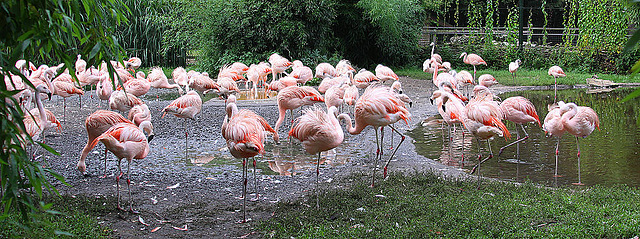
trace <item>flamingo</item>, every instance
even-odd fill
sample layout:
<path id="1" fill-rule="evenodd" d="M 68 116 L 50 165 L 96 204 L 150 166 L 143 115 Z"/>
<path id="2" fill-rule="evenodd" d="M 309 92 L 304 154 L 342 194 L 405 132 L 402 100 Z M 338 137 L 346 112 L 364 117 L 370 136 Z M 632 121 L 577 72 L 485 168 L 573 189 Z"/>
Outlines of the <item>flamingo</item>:
<path id="1" fill-rule="evenodd" d="M 338 75 L 343 75 L 348 73 L 346 72 L 355 72 L 355 69 L 354 69 L 349 61 L 345 59 L 344 59 L 342 60 L 341 60 L 337 63 L 335 68 Z"/>
<path id="2" fill-rule="evenodd" d="M 45 113 L 46 121 L 42 121 L 43 125 L 42 134 L 43 142 L 45 138 L 44 133 L 45 130 L 55 128 L 57 133 L 62 131 L 62 127 L 61 123 L 57 120 L 54 114 L 49 110 L 45 108 L 43 108 L 43 109 Z M 34 108 L 28 112 L 32 115 L 39 115 L 40 108 Z"/>
<path id="3" fill-rule="evenodd" d="M 359 95 L 358 88 L 354 85 L 348 86 L 345 90 L 343 98 L 345 103 L 348 105 L 352 106 L 355 105 L 356 102 L 359 97 Z"/>
<path id="4" fill-rule="evenodd" d="M 559 146 L 560 140 L 562 136 L 566 131 L 563 124 L 561 119 L 562 115 L 560 108 L 565 104 L 562 100 L 558 102 L 548 106 L 548 113 L 545 118 L 542 127 L 544 130 L 546 135 L 553 136 L 557 137 L 557 141 L 555 155 L 555 166 L 554 177 L 558 177 L 557 168 L 558 170 L 558 162 Z"/>
<path id="5" fill-rule="evenodd" d="M 478 84 L 486 87 L 490 87 L 496 84 L 498 84 L 498 82 L 492 75 L 488 74 L 484 74 L 478 77 Z"/>
<path id="6" fill-rule="evenodd" d="M 566 131 L 576 137 L 577 150 L 578 164 L 578 183 L 574 183 L 574 185 L 585 185 L 581 183 L 580 167 L 580 156 L 579 137 L 585 138 L 593 132 L 595 128 L 599 128 L 599 119 L 597 114 L 592 108 L 583 106 L 578 106 L 574 103 L 567 103 L 560 107 L 561 115 L 562 113 L 561 121 Z"/>
<path id="7" fill-rule="evenodd" d="M 148 106 L 147 105 L 143 103 L 143 104 L 136 105 L 129 110 L 128 116 L 128 120 L 129 120 L 134 123 L 134 124 L 139 125 L 144 121 L 151 121 L 152 117 L 151 118 L 151 113 Z"/>
<path id="8" fill-rule="evenodd" d="M 399 79 L 398 77 L 393 70 L 388 67 L 381 64 L 378 64 L 375 69 L 375 73 L 377 78 L 381 80 L 382 82 L 386 82 L 387 80 L 391 80 L 398 81 Z"/>
<path id="9" fill-rule="evenodd" d="M 517 85 L 517 82 L 516 73 L 518 69 L 521 64 L 521 60 L 519 59 L 515 60 L 517 61 L 511 62 L 510 61 L 509 68 L 508 67 L 510 73 L 511 73 L 514 80 Z"/>
<path id="10" fill-rule="evenodd" d="M 478 143 L 479 158 L 478 156 L 479 163 L 472 168 L 471 174 L 477 170 L 479 170 L 480 165 L 484 162 L 492 158 L 493 154 L 491 149 L 490 140 L 496 136 L 501 137 L 510 138 L 510 134 L 503 122 L 501 121 L 504 117 L 504 113 L 500 108 L 497 102 L 493 100 L 491 94 L 484 93 L 475 96 L 465 107 L 466 117 L 462 117 L 462 122 L 465 128 L 469 130 L 476 138 Z M 489 152 L 488 157 L 481 161 L 482 156 L 480 150 L 480 139 L 487 141 Z"/>
<path id="11" fill-rule="evenodd" d="M 487 64 L 479 55 L 475 54 L 468 54 L 468 56 L 466 52 L 463 52 L 459 58 L 463 58 L 463 62 L 466 64 L 468 64 L 473 65 L 474 69 L 474 73 L 473 76 L 475 80 L 476 78 L 476 66 L 480 65 L 484 65 L 487 66 Z"/>
<path id="12" fill-rule="evenodd" d="M 442 117 L 447 126 L 449 137 L 449 156 L 451 159 L 452 144 L 451 129 L 451 125 L 458 123 L 462 123 L 465 116 L 465 106 L 463 102 L 459 98 L 448 92 L 443 90 L 437 90 L 432 93 L 430 100 L 433 105 L 434 101 L 439 113 Z M 464 161 L 464 153 L 461 160 Z M 464 131 L 463 134 L 464 137 Z"/>
<path id="13" fill-rule="evenodd" d="M 318 87 L 319 92 L 324 94 L 331 87 L 335 85 L 339 85 L 350 82 L 350 78 L 344 77 L 345 76 L 340 76 L 338 77 L 326 77 L 323 79 Z"/>
<path id="14" fill-rule="evenodd" d="M 315 69 L 315 77 L 318 78 L 323 79 L 328 76 L 335 77 L 339 76 L 339 75 L 336 69 L 331 64 L 322 62 L 318 64 Z"/>
<path id="15" fill-rule="evenodd" d="M 220 96 L 222 98 L 226 101 L 226 100 L 231 94 L 240 92 L 236 82 L 229 78 L 225 77 L 219 79 L 215 82 L 213 90 L 217 92 Z"/>
<path id="16" fill-rule="evenodd" d="M 111 79 L 107 78 L 104 79 L 98 82 L 96 89 L 96 93 L 98 97 L 101 101 L 104 100 L 109 100 L 113 91 L 113 84 Z"/>
<path id="17" fill-rule="evenodd" d="M 243 80 L 246 78 L 241 74 L 244 74 L 240 72 L 245 68 L 240 68 L 243 67 L 239 65 L 235 66 L 241 69 L 239 69 L 235 68 L 230 65 L 226 65 L 222 67 L 221 68 L 217 78 L 227 77 L 232 79 L 235 81 Z M 246 66 L 247 65 L 243 66 L 246 67 Z M 248 66 L 247 69 L 248 71 Z"/>
<path id="18" fill-rule="evenodd" d="M 277 132 L 268 124 L 266 120 L 252 111 L 244 109 L 238 110 L 235 100 L 235 96 L 231 96 L 227 103 L 226 110 L 227 114 L 222 127 L 222 134 L 226 141 L 230 153 L 236 158 L 242 158 L 243 172 L 243 191 L 242 195 L 243 201 L 243 219 L 241 223 L 246 222 L 246 200 L 247 178 L 247 168 L 246 159 L 251 158 L 259 154 L 264 154 L 264 131 L 273 132 L 275 141 L 277 138 Z M 254 157 L 253 163 L 254 167 L 254 181 L 255 179 L 255 172 L 256 162 Z M 258 196 L 256 191 L 256 198 Z"/>
<path id="19" fill-rule="evenodd" d="M 354 112 L 355 124 L 355 128 L 352 124 L 350 115 L 344 114 L 340 114 L 337 119 L 343 119 L 348 122 L 347 127 L 348 132 L 353 135 L 361 133 L 367 126 L 371 125 L 375 130 L 377 147 L 371 186 L 375 186 L 375 172 L 377 169 L 377 162 L 383 156 L 382 146 L 378 134 L 378 127 L 389 126 L 395 132 L 401 136 L 401 140 L 394 150 L 391 156 L 384 166 L 383 178 L 386 178 L 388 165 L 401 144 L 405 140 L 405 136 L 390 125 L 400 120 L 404 120 L 406 124 L 411 115 L 405 107 L 403 102 L 398 99 L 390 92 L 389 87 L 381 86 L 367 88 L 363 94 L 356 103 Z"/>
<path id="20" fill-rule="evenodd" d="M 297 85 L 298 81 L 299 80 L 291 76 L 287 76 L 281 78 L 266 85 L 267 91 L 279 91 L 287 87 Z"/>
<path id="21" fill-rule="evenodd" d="M 33 114 L 29 117 L 24 117 L 23 122 L 25 126 L 26 132 L 23 132 L 22 136 L 23 139 L 26 138 L 26 133 L 35 140 L 39 139 L 40 136 L 46 128 L 53 123 L 48 120 L 44 107 L 40 98 L 40 93 L 44 93 L 50 96 L 51 92 L 43 85 L 38 85 L 35 89 L 34 97 L 38 111 L 38 115 L 33 115 Z"/>
<path id="22" fill-rule="evenodd" d="M 52 81 L 52 84 L 54 88 L 53 93 L 62 97 L 63 97 L 63 122 L 67 121 L 66 120 L 66 98 L 67 98 L 75 94 L 79 95 L 83 95 L 85 93 L 80 89 L 76 88 L 72 82 L 71 75 L 64 73 Z"/>
<path id="23" fill-rule="evenodd" d="M 352 84 L 356 86 L 357 88 L 364 89 L 366 88 L 374 82 L 379 81 L 375 74 L 363 68 L 353 77 Z"/>
<path id="24" fill-rule="evenodd" d="M 111 93 L 109 100 L 109 104 L 110 108 L 114 110 L 118 110 L 124 113 L 125 112 L 129 111 L 132 107 L 136 105 L 143 104 L 144 102 L 137 97 L 130 93 L 125 93 L 124 91 L 120 90 L 116 90 Z"/>
<path id="25" fill-rule="evenodd" d="M 548 75 L 553 76 L 554 78 L 554 102 L 558 101 L 557 100 L 557 78 L 560 77 L 566 77 L 566 75 L 562 69 L 558 66 L 551 66 L 548 71 Z"/>
<path id="26" fill-rule="evenodd" d="M 310 67 L 304 66 L 300 66 L 298 67 L 294 67 L 292 72 L 288 75 L 296 79 L 298 84 L 304 85 L 306 82 L 313 79 L 313 72 Z"/>
<path id="27" fill-rule="evenodd" d="M 201 111 L 202 104 L 202 100 L 199 94 L 195 91 L 191 90 L 184 95 L 178 98 L 171 103 L 162 110 L 164 112 L 161 118 L 165 117 L 166 113 L 170 113 L 174 115 L 179 118 L 184 118 L 185 136 L 185 158 L 187 158 L 188 140 L 188 131 L 186 125 L 186 120 L 187 118 L 195 120 L 195 115 Z"/>
<path id="28" fill-rule="evenodd" d="M 249 67 L 245 64 L 241 62 L 235 62 L 231 64 L 230 68 L 234 69 L 237 73 L 241 76 L 246 73 L 249 69 Z"/>
<path id="29" fill-rule="evenodd" d="M 127 169 L 127 189 L 129 193 L 129 210 L 133 213 L 138 213 L 133 210 L 130 186 L 130 167 L 133 159 L 144 159 L 148 154 L 150 150 L 147 138 L 139 127 L 130 123 L 119 123 L 111 127 L 92 141 L 90 147 L 93 148 L 98 142 L 102 142 L 108 150 L 112 152 L 117 157 L 119 174 L 116 178 L 117 186 L 117 208 L 124 211 L 120 204 L 119 182 L 122 175 L 121 162 L 122 158 L 128 160 Z"/>
<path id="30" fill-rule="evenodd" d="M 271 65 L 273 77 L 273 81 L 271 82 L 275 81 L 277 76 L 282 73 L 292 65 L 292 64 L 288 59 L 283 57 L 276 53 L 273 53 L 269 58 L 268 60 Z"/>
<path id="31" fill-rule="evenodd" d="M 311 87 L 307 86 L 292 86 L 284 89 L 277 93 L 277 101 L 279 113 L 279 117 L 275 125 L 275 130 L 277 133 L 280 126 L 281 126 L 285 118 L 286 114 L 286 110 L 291 110 L 291 114 L 293 118 L 293 110 L 300 107 L 304 105 L 311 105 L 320 102 L 324 102 L 324 98 L 318 91 Z"/>
<path id="32" fill-rule="evenodd" d="M 82 59 L 80 54 L 78 54 L 77 57 L 77 59 L 75 63 L 75 67 L 76 73 L 80 73 L 85 71 L 86 69 L 87 63 L 86 61 Z"/>
<path id="33" fill-rule="evenodd" d="M 177 88 L 179 92 L 180 95 L 182 95 L 183 91 L 179 84 L 170 84 L 163 70 L 159 67 L 152 67 L 151 71 L 147 77 L 147 80 L 151 83 L 151 87 L 158 88 L 163 88 L 170 89 Z"/>
<path id="34" fill-rule="evenodd" d="M 181 67 L 176 67 L 172 73 L 172 78 L 174 82 L 180 86 L 186 87 L 184 88 L 186 89 L 184 90 L 189 91 L 189 85 L 187 73 L 185 69 Z"/>
<path id="35" fill-rule="evenodd" d="M 127 68 L 134 72 L 142 65 L 142 62 L 140 58 L 136 57 L 132 57 L 126 62 L 125 63 L 125 68 Z"/>
<path id="36" fill-rule="evenodd" d="M 120 123 L 133 123 L 119 114 L 113 111 L 103 110 L 97 110 L 86 118 L 85 123 L 85 127 L 88 137 L 87 143 L 86 144 L 81 152 L 81 156 L 78 162 L 77 167 L 80 172 L 84 174 L 86 170 L 86 158 L 93 147 L 91 144 L 94 140 L 113 126 Z M 151 141 L 153 137 L 153 127 L 150 121 L 145 121 L 149 123 L 143 121 L 135 125 L 137 125 L 148 135 L 146 140 Z M 106 160 L 106 153 L 107 149 L 105 147 L 104 162 L 104 174 L 100 178 L 105 178 L 107 169 Z"/>
<path id="37" fill-rule="evenodd" d="M 138 77 L 136 78 L 128 81 L 124 83 L 123 84 L 124 88 L 126 92 L 138 97 L 144 95 L 149 91 L 151 87 L 151 83 L 146 79 L 144 77 L 140 78 Z M 139 76 L 141 76 L 144 74 L 141 70 L 140 72 L 136 73 L 138 74 L 143 73 Z"/>
<path id="38" fill-rule="evenodd" d="M 347 84 L 343 84 L 341 85 L 335 85 L 331 87 L 326 91 L 324 96 L 325 100 L 324 102 L 327 108 L 328 109 L 333 106 L 337 107 L 341 106 L 344 102 L 344 96 L 345 90 L 348 86 Z"/>
<path id="39" fill-rule="evenodd" d="M 197 74 L 193 74 L 188 80 L 189 84 L 188 84 L 190 88 L 199 92 L 203 93 L 210 90 L 217 89 L 216 82 L 208 76 L 198 73 Z M 235 82 L 236 81 L 230 80 L 231 81 Z"/>
<path id="40" fill-rule="evenodd" d="M 517 150 L 516 155 L 520 156 L 519 155 L 519 143 L 529 138 L 529 136 L 525 129 L 524 130 L 523 124 L 534 122 L 541 126 L 541 123 L 534 105 L 527 99 L 521 96 L 514 96 L 506 99 L 500 103 L 500 107 L 505 115 L 505 119 L 513 122 L 519 125 L 524 133 L 525 137 L 521 138 L 520 137 L 518 129 L 516 127 L 517 140 L 513 142 L 502 147 L 499 152 L 498 157 L 500 156 L 504 149 L 513 145 L 517 143 Z"/>
<path id="41" fill-rule="evenodd" d="M 334 148 L 341 144 L 344 138 L 344 134 L 339 122 L 336 117 L 337 109 L 334 105 L 328 108 L 326 113 L 321 109 L 314 107 L 314 109 L 307 109 L 304 115 L 297 118 L 297 122 L 289 132 L 289 135 L 301 141 L 305 151 L 309 154 L 318 154 L 318 158 L 316 168 L 316 196 L 317 194 L 319 177 L 320 159 L 320 153 Z M 316 205 L 319 209 L 319 200 L 317 196 Z"/>

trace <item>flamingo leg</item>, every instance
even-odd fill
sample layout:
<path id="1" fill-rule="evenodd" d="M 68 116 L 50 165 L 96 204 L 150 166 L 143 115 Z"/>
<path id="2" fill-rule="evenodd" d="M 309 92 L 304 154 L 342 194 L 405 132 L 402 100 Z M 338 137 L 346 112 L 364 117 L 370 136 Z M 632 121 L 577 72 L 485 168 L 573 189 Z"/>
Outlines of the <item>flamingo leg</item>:
<path id="1" fill-rule="evenodd" d="M 506 148 L 511 146 L 515 144 L 517 144 L 517 150 L 519 153 L 519 146 L 520 142 L 527 140 L 529 137 L 525 130 L 524 132 L 524 128 L 521 123 L 520 125 L 525 134 L 525 137 L 521 138 L 520 139 L 519 132 L 516 127 L 517 138 L 519 138 L 515 141 L 500 148 L 498 156 L 499 157 Z"/>
<path id="2" fill-rule="evenodd" d="M 473 80 L 475 83 L 476 75 L 476 67 L 477 66 L 473 65 L 474 71 Z"/>
<path id="3" fill-rule="evenodd" d="M 318 191 L 319 183 L 319 174 L 320 162 L 321 154 L 322 153 L 318 152 L 318 157 L 317 161 L 316 174 L 316 208 L 320 209 L 319 208 L 319 189 Z"/>
<path id="4" fill-rule="evenodd" d="M 185 161 L 188 157 L 188 129 L 186 125 L 186 118 L 185 119 L 184 117 L 183 126 L 185 129 Z"/>
<path id="5" fill-rule="evenodd" d="M 471 174 L 473 174 L 477 169 L 478 173 L 478 181 L 479 179 L 480 160 L 482 159 L 482 155 L 480 147 L 480 141 L 477 137 L 476 139 L 478 147 L 478 164 L 475 165 L 472 169 L 470 173 Z"/>
<path id="6" fill-rule="evenodd" d="M 378 134 L 378 129 L 376 128 L 374 129 L 376 136 L 376 155 L 373 166 L 372 181 L 372 185 L 371 183 L 370 187 L 374 187 L 375 185 L 375 173 L 377 169 L 377 165 L 379 157 L 381 154 L 381 149 Z"/>
<path id="7" fill-rule="evenodd" d="M 247 165 L 246 158 L 243 158 L 242 160 L 243 170 L 242 168 L 243 174 L 243 191 L 242 195 L 243 203 L 243 220 L 239 223 L 245 223 L 246 221 L 246 198 L 247 180 Z"/>
<path id="8" fill-rule="evenodd" d="M 405 139 L 406 138 L 404 134 L 403 134 L 397 130 L 392 126 L 388 126 L 395 132 L 398 133 L 401 137 L 401 139 L 397 146 L 395 148 L 391 155 L 387 161 L 384 167 L 383 175 L 383 179 L 387 177 L 387 172 L 388 166 L 393 157 L 401 144 L 402 144 Z"/>
<path id="9" fill-rule="evenodd" d="M 104 173 L 102 177 L 100 178 L 106 178 L 107 176 L 107 149 L 105 146 L 104 159 L 103 157 L 104 165 Z"/>
<path id="10" fill-rule="evenodd" d="M 129 205 L 130 203 L 129 211 L 135 214 L 138 214 L 138 212 L 134 210 L 133 211 L 132 202 L 131 191 L 130 186 L 131 182 L 130 177 L 130 166 L 132 162 L 132 160 L 129 160 L 127 166 L 127 188 L 129 196 Z"/>
<path id="11" fill-rule="evenodd" d="M 448 124 L 448 146 L 449 156 L 449 160 L 453 161 L 452 160 L 452 141 L 451 126 L 452 125 Z"/>
<path id="12" fill-rule="evenodd" d="M 481 161 L 472 169 L 471 173 L 472 175 L 476 168 L 477 166 L 478 170 L 479 171 L 480 164 L 481 164 L 494 157 L 493 156 L 493 155 L 490 143 L 491 142 L 487 139 L 488 148 L 489 150 L 489 154 L 486 158 Z"/>
<path id="13" fill-rule="evenodd" d="M 578 181 L 577 183 L 573 183 L 573 185 L 584 185 L 581 181 L 581 176 L 580 159 L 580 150 L 579 143 L 579 139 L 576 135 L 577 152 L 578 162 Z"/>
<path id="14" fill-rule="evenodd" d="M 462 153 L 460 167 L 462 168 L 464 164 L 464 151 L 465 135 L 465 130 L 464 126 L 461 127 L 462 135 L 462 145 L 461 143 L 462 149 Z"/>
<path id="15" fill-rule="evenodd" d="M 555 170 L 554 177 L 559 177 L 558 172 L 558 159 L 559 149 L 560 137 L 558 137 L 556 148 L 555 155 Z"/>
<path id="16" fill-rule="evenodd" d="M 554 103 L 557 102 L 557 77 L 554 77 Z"/>
<path id="17" fill-rule="evenodd" d="M 257 201 L 259 197 L 258 189 L 257 184 L 257 162 L 254 156 L 253 158 L 253 165 L 254 183 L 254 189 L 256 196 L 254 200 L 255 201 Z"/>
<path id="18" fill-rule="evenodd" d="M 66 98 L 63 97 L 63 124 L 66 123 Z"/>
<path id="19" fill-rule="evenodd" d="M 79 106 L 81 110 L 82 107 L 82 95 L 79 95 Z"/>
<path id="20" fill-rule="evenodd" d="M 119 186 L 120 177 L 122 176 L 121 163 L 121 159 L 118 159 L 118 169 L 119 173 L 117 177 L 116 175 L 117 191 L 117 208 L 124 211 L 121 206 L 120 203 L 120 192 L 119 194 L 120 184 Z"/>

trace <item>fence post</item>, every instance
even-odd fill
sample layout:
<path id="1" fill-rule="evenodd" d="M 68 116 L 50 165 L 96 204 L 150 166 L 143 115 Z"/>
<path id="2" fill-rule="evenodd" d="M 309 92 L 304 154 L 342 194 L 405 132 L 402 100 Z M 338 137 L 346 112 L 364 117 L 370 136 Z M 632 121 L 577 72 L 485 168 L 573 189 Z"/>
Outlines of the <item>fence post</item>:
<path id="1" fill-rule="evenodd" d="M 523 20 L 524 4 L 524 0 L 519 0 L 519 7 L 518 5 L 519 13 L 519 45 L 518 49 L 521 53 L 522 52 L 524 39 L 523 28 Z"/>

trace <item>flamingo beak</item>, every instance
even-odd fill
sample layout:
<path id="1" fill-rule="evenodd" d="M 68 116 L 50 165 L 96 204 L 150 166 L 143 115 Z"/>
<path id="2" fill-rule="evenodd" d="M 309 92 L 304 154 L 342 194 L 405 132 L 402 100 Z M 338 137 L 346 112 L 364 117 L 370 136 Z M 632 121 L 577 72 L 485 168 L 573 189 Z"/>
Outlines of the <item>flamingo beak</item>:
<path id="1" fill-rule="evenodd" d="M 52 96 L 52 93 L 48 92 L 49 93 L 46 93 L 48 97 L 48 100 L 50 100 Z"/>
<path id="2" fill-rule="evenodd" d="M 433 99 L 430 98 L 430 102 L 433 106 Z"/>
<path id="3" fill-rule="evenodd" d="M 409 102 L 409 107 L 412 107 L 412 103 L 414 102 Z"/>
<path id="4" fill-rule="evenodd" d="M 151 141 L 154 137 L 156 135 L 152 134 L 148 136 L 147 139 L 148 142 L 152 142 Z"/>

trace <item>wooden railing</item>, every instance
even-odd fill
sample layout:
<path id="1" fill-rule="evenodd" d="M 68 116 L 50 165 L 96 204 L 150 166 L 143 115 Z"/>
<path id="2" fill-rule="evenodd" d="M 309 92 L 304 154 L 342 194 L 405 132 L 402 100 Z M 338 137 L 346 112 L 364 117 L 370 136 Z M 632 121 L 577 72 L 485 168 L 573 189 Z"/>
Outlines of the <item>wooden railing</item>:
<path id="1" fill-rule="evenodd" d="M 428 45 L 432 42 L 440 42 L 449 41 L 450 37 L 465 35 L 486 35 L 487 33 L 484 28 L 478 29 L 479 28 L 461 27 L 424 27 L 422 30 L 422 36 L 418 43 L 421 45 Z M 531 35 L 531 41 L 534 42 L 540 43 L 545 35 L 544 32 L 545 29 L 541 27 L 526 27 L 523 29 L 524 41 L 527 41 Z M 546 28 L 547 43 L 559 43 L 563 42 L 563 38 L 567 29 L 563 28 Z M 495 27 L 492 32 L 494 36 L 504 36 L 508 33 L 505 27 Z M 572 36 L 577 36 L 579 29 L 577 28 L 570 28 L 568 30 Z"/>

